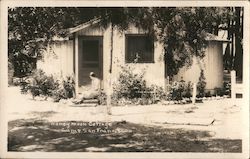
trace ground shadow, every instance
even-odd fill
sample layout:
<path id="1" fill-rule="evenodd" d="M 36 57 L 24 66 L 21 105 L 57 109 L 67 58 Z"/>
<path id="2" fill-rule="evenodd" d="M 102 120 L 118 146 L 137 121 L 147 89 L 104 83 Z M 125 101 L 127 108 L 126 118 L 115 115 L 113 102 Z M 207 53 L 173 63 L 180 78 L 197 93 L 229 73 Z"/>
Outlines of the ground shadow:
<path id="1" fill-rule="evenodd" d="M 104 152 L 242 152 L 242 142 L 240 139 L 236 140 L 226 139 L 214 139 L 208 131 L 200 131 L 164 128 L 156 126 L 148 126 L 126 122 L 126 121 L 121 122 L 103 123 L 97 125 L 93 125 L 97 123 L 93 123 L 70 121 L 53 123 L 44 120 L 40 120 L 33 118 L 35 119 L 25 119 L 10 121 L 8 124 L 8 150 L 11 151 L 31 152 L 35 151 L 56 152 L 87 152 L 91 151 Z"/>

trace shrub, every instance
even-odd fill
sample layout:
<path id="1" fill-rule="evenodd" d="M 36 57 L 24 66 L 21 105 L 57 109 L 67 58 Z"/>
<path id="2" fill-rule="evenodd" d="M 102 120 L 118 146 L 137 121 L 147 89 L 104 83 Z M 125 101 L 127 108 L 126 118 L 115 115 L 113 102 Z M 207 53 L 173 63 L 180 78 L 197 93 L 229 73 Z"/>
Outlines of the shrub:
<path id="1" fill-rule="evenodd" d="M 25 81 L 23 81 L 19 83 L 20 89 L 21 89 L 21 93 L 25 93 L 26 94 L 28 92 L 29 88 L 29 83 Z"/>
<path id="2" fill-rule="evenodd" d="M 53 92 L 53 94 L 52 98 L 53 98 L 55 102 L 57 102 L 61 99 L 65 99 L 72 98 L 74 96 L 75 92 L 75 87 L 74 89 L 75 84 L 74 79 L 72 77 L 68 76 L 67 78 L 60 83 L 58 88 Z"/>
<path id="3" fill-rule="evenodd" d="M 201 69 L 199 80 L 197 84 L 198 95 L 196 96 L 200 97 L 204 97 L 205 95 L 205 94 L 206 80 L 205 82 L 206 79 L 204 75 L 204 71 L 202 70 Z"/>
<path id="4" fill-rule="evenodd" d="M 170 89 L 167 99 L 170 100 L 176 100 L 178 101 L 183 99 L 184 98 L 191 98 L 192 96 L 192 85 L 190 81 L 187 83 L 183 80 L 179 81 L 181 82 L 175 81 L 170 85 Z"/>
<path id="5" fill-rule="evenodd" d="M 59 88 L 59 82 L 57 80 L 56 81 L 52 75 L 48 76 L 43 71 L 39 69 L 40 70 L 35 71 L 32 76 L 33 77 L 32 81 L 33 79 L 31 86 L 30 84 L 29 89 L 33 90 L 31 92 L 33 96 L 34 94 L 32 93 L 35 93 L 37 95 L 43 95 L 47 97 L 49 96 L 50 98 L 53 94 L 53 91 Z"/>
<path id="6" fill-rule="evenodd" d="M 208 92 L 205 92 L 205 97 L 211 97 L 212 96 L 210 91 L 206 91 Z"/>
<path id="7" fill-rule="evenodd" d="M 99 104 L 102 105 L 106 105 L 107 103 L 107 96 L 105 92 L 101 92 L 99 96 L 98 95 Z"/>
<path id="8" fill-rule="evenodd" d="M 224 94 L 224 92 L 222 88 L 216 88 L 218 87 L 214 88 L 215 92 L 215 95 L 218 96 L 223 96 Z"/>
<path id="9" fill-rule="evenodd" d="M 231 95 L 231 83 L 229 82 L 224 82 L 223 85 L 224 95 Z"/>
<path id="10" fill-rule="evenodd" d="M 9 87 L 11 85 L 13 85 L 14 69 L 14 67 L 12 62 L 8 61 L 8 83 Z"/>
<path id="11" fill-rule="evenodd" d="M 63 82 L 63 87 L 65 91 L 65 97 L 68 98 L 72 98 L 74 96 L 75 92 L 75 82 L 73 77 L 67 76 L 65 81 L 64 79 Z"/>
<path id="12" fill-rule="evenodd" d="M 163 88 L 159 86 L 155 85 L 151 85 L 148 89 L 150 92 L 154 92 L 153 96 L 154 95 L 155 96 L 155 100 L 158 101 L 166 98 L 166 94 Z"/>
<path id="13" fill-rule="evenodd" d="M 31 77 L 31 81 L 26 85 L 24 90 L 29 90 L 33 97 L 34 99 L 34 97 L 42 95 L 46 97 L 52 97 L 56 102 L 60 100 L 61 99 L 65 99 L 72 98 L 74 95 L 75 91 L 74 87 L 75 83 L 73 78 L 68 76 L 65 80 L 61 81 L 61 82 L 53 76 L 51 75 L 46 75 L 41 69 L 34 71 Z"/>
<path id="14" fill-rule="evenodd" d="M 180 82 L 174 81 L 171 86 L 170 91 L 170 95 L 169 93 L 170 97 L 170 100 L 182 100 L 182 92 L 184 91 L 184 87 L 183 86 Z"/>
<path id="15" fill-rule="evenodd" d="M 192 85 L 190 81 L 186 84 L 185 85 L 183 95 L 183 97 L 187 98 L 191 98 L 192 96 Z"/>
<path id="16" fill-rule="evenodd" d="M 112 96 L 114 100 L 117 99 L 123 98 L 130 99 L 140 98 L 141 96 L 141 91 L 145 91 L 146 89 L 146 81 L 143 79 L 144 73 L 138 74 L 133 73 L 132 68 L 128 66 L 129 67 L 121 67 L 122 69 L 121 73 L 119 75 L 117 83 L 116 82 L 113 86 L 113 94 Z"/>
<path id="17" fill-rule="evenodd" d="M 113 93 L 111 97 L 112 101 L 112 104 L 117 105 L 138 104 L 142 105 L 151 104 L 163 98 L 164 98 L 165 94 L 163 89 L 158 86 L 154 85 L 150 86 L 151 87 L 146 86 L 146 82 L 144 79 L 144 70 L 140 73 L 134 73 L 133 70 L 135 69 L 129 66 L 125 67 L 121 66 L 121 71 L 118 77 L 117 84 L 116 82 L 113 86 Z M 155 98 L 155 100 L 152 99 Z"/>

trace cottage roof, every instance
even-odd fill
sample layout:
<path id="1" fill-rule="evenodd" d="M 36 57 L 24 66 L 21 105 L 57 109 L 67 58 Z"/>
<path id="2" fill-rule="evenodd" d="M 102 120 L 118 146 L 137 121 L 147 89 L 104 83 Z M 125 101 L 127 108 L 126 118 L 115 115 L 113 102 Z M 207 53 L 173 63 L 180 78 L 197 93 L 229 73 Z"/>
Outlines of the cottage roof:
<path id="1" fill-rule="evenodd" d="M 86 22 L 74 27 L 68 29 L 68 33 L 71 34 L 77 32 L 81 30 L 89 27 L 100 22 L 102 20 L 99 18 L 95 18 L 91 20 L 87 22 Z M 206 40 L 209 41 L 215 41 L 226 42 L 230 42 L 230 40 L 224 38 L 210 33 L 207 33 L 207 35 Z"/>
<path id="2" fill-rule="evenodd" d="M 101 20 L 100 18 L 95 18 L 89 21 L 79 25 L 75 27 L 71 28 L 68 29 L 69 33 L 70 34 L 74 33 L 80 30 L 90 27 L 91 25 L 99 23 Z"/>

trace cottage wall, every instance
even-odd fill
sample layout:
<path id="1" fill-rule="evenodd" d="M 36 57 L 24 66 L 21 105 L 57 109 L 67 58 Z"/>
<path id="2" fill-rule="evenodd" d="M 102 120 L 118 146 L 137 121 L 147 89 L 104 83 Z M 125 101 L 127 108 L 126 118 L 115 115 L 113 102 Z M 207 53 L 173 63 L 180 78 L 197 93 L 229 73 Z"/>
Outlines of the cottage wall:
<path id="1" fill-rule="evenodd" d="M 47 50 L 44 55 L 44 60 L 38 61 L 37 66 L 49 74 L 57 74 L 63 76 L 71 75 L 75 73 L 76 81 L 80 86 L 83 79 L 82 73 L 83 71 L 81 54 L 79 51 L 79 39 L 84 36 L 101 36 L 103 41 L 102 42 L 103 47 L 102 54 L 102 78 L 102 87 L 106 90 L 108 86 L 110 64 L 111 40 L 111 28 L 110 26 L 105 29 L 95 25 L 75 32 L 75 44 L 73 47 L 73 40 L 57 42 L 51 45 L 51 51 Z M 165 85 L 165 78 L 167 71 L 165 74 L 164 51 L 163 45 L 160 42 L 154 41 L 154 63 L 125 63 L 125 47 L 126 34 L 144 34 L 144 31 L 132 25 L 130 25 L 128 29 L 122 32 L 115 28 L 113 34 L 113 48 L 112 73 L 111 77 L 113 82 L 116 81 L 121 71 L 121 66 L 130 66 L 135 69 L 132 71 L 140 73 L 140 72 L 145 71 L 145 79 L 148 85 L 153 84 L 164 87 Z M 193 64 L 190 68 L 184 67 L 179 72 L 173 79 L 178 81 L 182 79 L 186 81 L 196 82 L 197 84 L 200 74 L 200 70 L 203 69 L 204 71 L 207 84 L 205 89 L 212 89 L 223 86 L 223 65 L 222 42 L 218 41 L 209 41 L 208 47 L 206 50 L 204 59 L 201 61 L 194 57 Z M 92 70 L 84 70 L 89 72 Z M 75 57 L 74 54 L 74 49 L 75 51 Z"/>
<path id="2" fill-rule="evenodd" d="M 119 73 L 121 70 L 121 66 L 130 66 L 135 69 L 134 70 L 135 73 L 139 73 L 143 71 L 144 69 L 145 73 L 145 79 L 147 83 L 145 84 L 150 85 L 154 84 L 156 85 L 164 87 L 164 75 L 165 69 L 163 57 L 163 46 L 162 44 L 158 42 L 154 42 L 154 63 L 126 63 L 125 60 L 125 35 L 128 34 L 142 34 L 146 33 L 142 30 L 138 28 L 131 25 L 126 31 L 121 33 L 120 31 L 116 30 L 114 32 L 114 60 L 114 66 L 113 68 L 115 73 L 115 77 L 113 79 L 117 78 Z"/>
<path id="3" fill-rule="evenodd" d="M 74 66 L 73 61 L 73 41 L 71 40 L 67 41 L 59 41 L 55 42 L 46 48 L 48 49 L 44 51 L 43 58 L 37 62 L 37 68 L 42 69 L 45 73 L 50 74 L 56 75 L 64 77 L 73 75 L 74 72 L 73 67 Z"/>
<path id="4" fill-rule="evenodd" d="M 199 80 L 201 69 L 203 69 L 206 80 L 206 89 L 208 90 L 212 90 L 216 87 L 219 88 L 223 87 L 223 57 L 222 52 L 223 54 L 222 42 L 216 41 L 209 41 L 209 43 L 205 53 L 205 57 L 201 60 L 196 57 L 193 58 L 193 63 L 191 67 L 190 68 L 186 67 L 182 68 L 179 72 L 174 78 L 174 80 L 180 81 L 183 77 L 183 80 L 187 81 L 191 81 L 192 83 L 196 82 L 196 84 Z"/>
<path id="5" fill-rule="evenodd" d="M 125 63 L 125 34 L 142 34 L 146 32 L 133 26 L 130 26 L 128 30 L 123 32 L 119 31 L 118 29 L 114 28 L 113 33 L 113 48 L 112 73 L 111 77 L 113 83 L 115 83 L 121 71 L 121 66 L 130 66 L 134 68 L 134 71 L 138 73 L 145 69 L 145 79 L 148 85 L 155 84 L 164 87 L 164 76 L 165 70 L 164 70 L 163 49 L 162 45 L 158 42 L 154 42 L 154 63 Z M 103 36 L 103 89 L 107 89 L 108 85 L 109 75 L 110 64 L 111 40 L 111 29 L 110 25 L 107 29 L 102 29 L 96 26 L 92 27 L 86 28 L 77 32 L 76 35 L 78 38 L 82 36 Z M 81 66 L 81 56 L 78 57 L 79 66 Z M 81 68 L 79 68 L 79 72 L 82 72 Z M 79 81 L 82 80 L 79 75 Z"/>

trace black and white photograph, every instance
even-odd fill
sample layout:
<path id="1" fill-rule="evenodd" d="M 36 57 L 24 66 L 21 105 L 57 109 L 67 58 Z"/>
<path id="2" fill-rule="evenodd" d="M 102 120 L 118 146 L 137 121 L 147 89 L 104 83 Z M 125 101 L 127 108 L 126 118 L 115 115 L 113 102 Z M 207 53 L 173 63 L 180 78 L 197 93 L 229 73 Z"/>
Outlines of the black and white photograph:
<path id="1" fill-rule="evenodd" d="M 0 158 L 35 158 L 48 157 L 52 152 L 58 154 L 62 158 L 80 157 L 85 158 L 104 157 L 112 158 L 112 155 L 119 157 L 167 158 L 209 158 L 249 158 L 249 18 L 249 1 L 210 2 L 206 1 L 181 2 L 173 1 L 123 1 L 119 2 L 77 1 L 62 1 L 46 1 L 42 2 L 36 1 L 23 3 L 15 1 L 3 1 L 1 8 L 1 99 L 0 108 L 2 130 L 1 135 L 3 146 Z M 61 152 L 71 152 L 66 154 Z"/>

